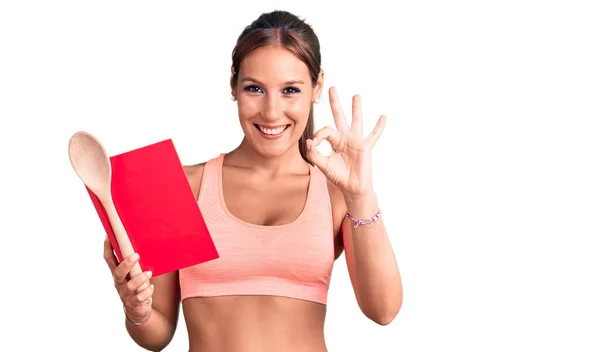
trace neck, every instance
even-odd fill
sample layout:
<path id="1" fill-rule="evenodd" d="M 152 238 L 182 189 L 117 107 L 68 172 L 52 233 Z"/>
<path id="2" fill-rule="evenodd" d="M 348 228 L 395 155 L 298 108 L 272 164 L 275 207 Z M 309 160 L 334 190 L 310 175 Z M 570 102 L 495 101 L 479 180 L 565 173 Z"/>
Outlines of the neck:
<path id="1" fill-rule="evenodd" d="M 238 166 L 251 169 L 258 174 L 276 175 L 286 173 L 306 173 L 308 164 L 302 157 L 297 144 L 296 144 L 278 156 L 265 156 L 256 151 L 245 138 L 244 138 L 238 147 L 231 151 L 227 156 L 229 162 Z"/>

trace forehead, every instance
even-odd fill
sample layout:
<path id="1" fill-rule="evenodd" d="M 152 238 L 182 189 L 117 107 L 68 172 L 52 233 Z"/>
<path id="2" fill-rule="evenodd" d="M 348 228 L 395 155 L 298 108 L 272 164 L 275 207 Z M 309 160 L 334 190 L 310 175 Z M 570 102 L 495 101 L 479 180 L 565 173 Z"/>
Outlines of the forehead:
<path id="1" fill-rule="evenodd" d="M 294 79 L 300 79 L 309 80 L 310 74 L 307 65 L 288 50 L 279 46 L 267 46 L 255 50 L 241 61 L 239 74 L 241 78 L 251 77 L 263 82 L 270 82 L 277 83 Z"/>

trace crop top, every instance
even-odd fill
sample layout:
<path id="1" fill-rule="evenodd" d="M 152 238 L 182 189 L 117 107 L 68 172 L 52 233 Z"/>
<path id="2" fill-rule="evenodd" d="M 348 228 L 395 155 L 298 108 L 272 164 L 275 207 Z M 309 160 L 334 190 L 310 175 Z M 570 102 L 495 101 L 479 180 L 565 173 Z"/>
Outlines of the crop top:
<path id="1" fill-rule="evenodd" d="M 326 304 L 331 275 L 334 261 L 334 234 L 332 209 L 325 175 L 317 168 L 310 165 L 310 178 L 305 206 L 299 216 L 292 222 L 281 225 L 265 226 L 246 222 L 232 215 L 225 205 L 222 186 L 222 168 L 224 153 L 207 161 L 204 167 L 202 182 L 198 198 L 198 202 L 202 215 L 219 254 L 219 258 L 203 263 L 181 269 L 179 275 L 182 301 L 188 298 L 233 295 L 264 295 L 281 296 L 311 301 Z"/>

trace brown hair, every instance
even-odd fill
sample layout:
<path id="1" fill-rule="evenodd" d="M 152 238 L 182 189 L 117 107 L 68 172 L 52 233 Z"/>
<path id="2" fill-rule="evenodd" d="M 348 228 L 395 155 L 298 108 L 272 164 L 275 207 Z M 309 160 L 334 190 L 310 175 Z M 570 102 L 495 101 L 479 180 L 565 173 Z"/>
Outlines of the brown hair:
<path id="1" fill-rule="evenodd" d="M 237 84 L 239 68 L 242 60 L 254 50 L 264 46 L 273 45 L 278 45 L 285 48 L 294 54 L 308 66 L 311 77 L 313 88 L 316 84 L 321 70 L 321 62 L 320 45 L 317 37 L 311 26 L 296 16 L 286 11 L 274 11 L 269 13 L 263 13 L 242 31 L 232 52 L 232 75 L 230 84 L 233 89 Z M 304 160 L 311 164 L 306 155 L 306 141 L 314 135 L 314 124 L 313 109 L 311 105 L 308 121 L 302 136 L 299 141 L 299 150 Z"/>

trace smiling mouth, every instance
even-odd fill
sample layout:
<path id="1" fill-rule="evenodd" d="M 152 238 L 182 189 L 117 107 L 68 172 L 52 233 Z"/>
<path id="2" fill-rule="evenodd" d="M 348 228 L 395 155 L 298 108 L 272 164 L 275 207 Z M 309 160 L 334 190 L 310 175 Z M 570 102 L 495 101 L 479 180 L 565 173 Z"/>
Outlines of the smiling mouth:
<path id="1" fill-rule="evenodd" d="M 257 124 L 253 124 L 262 134 L 270 136 L 277 136 L 282 134 L 287 130 L 290 125 L 288 125 L 290 124 L 273 127 L 269 126 L 262 126 Z"/>

